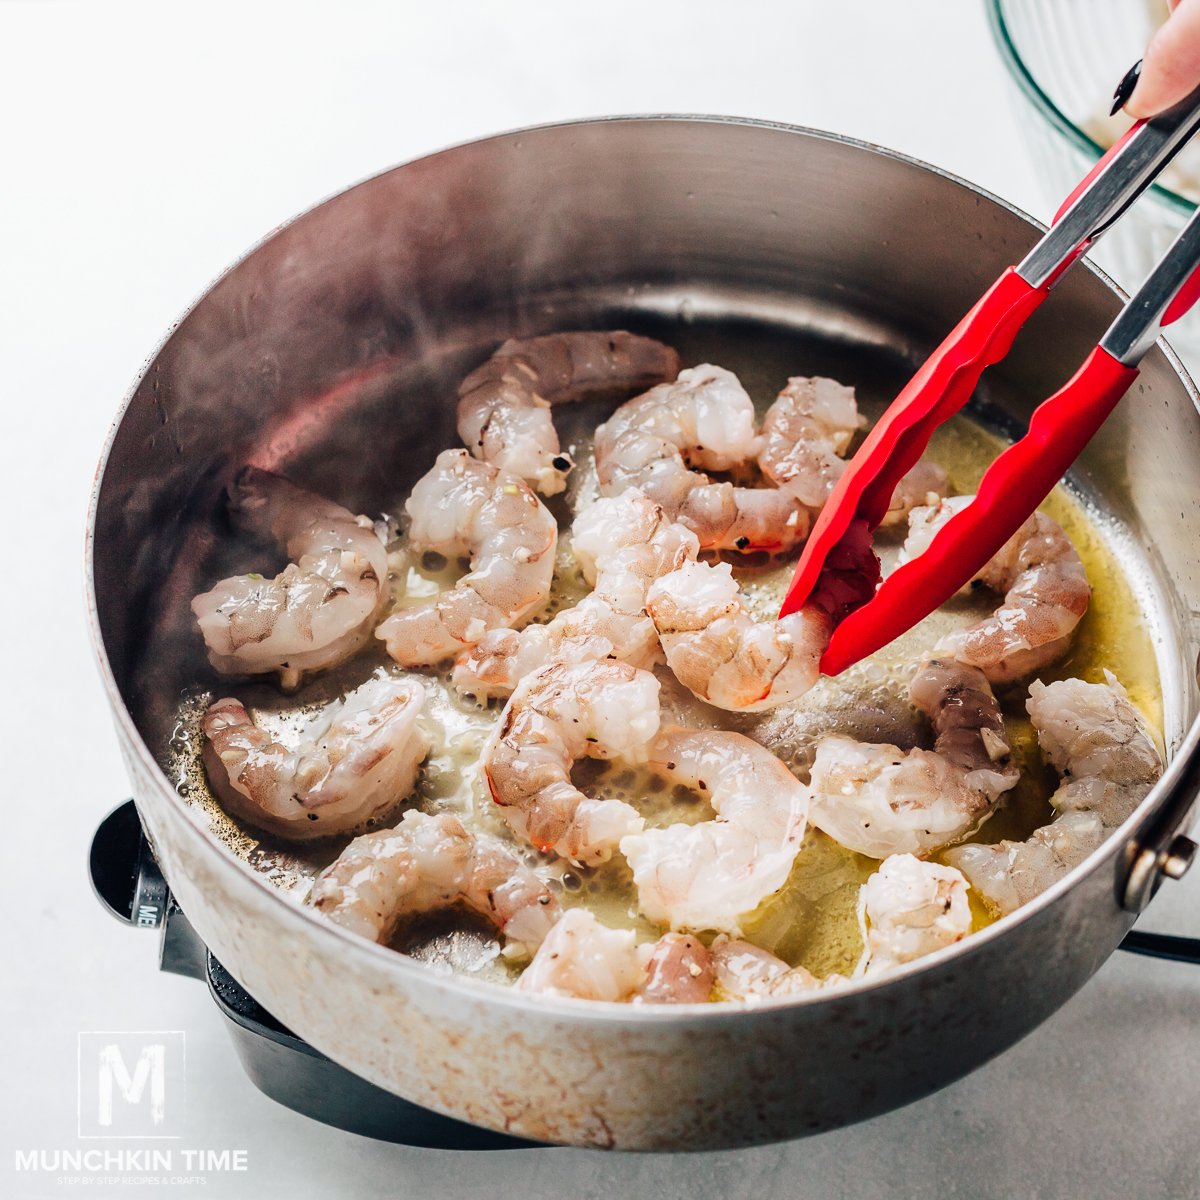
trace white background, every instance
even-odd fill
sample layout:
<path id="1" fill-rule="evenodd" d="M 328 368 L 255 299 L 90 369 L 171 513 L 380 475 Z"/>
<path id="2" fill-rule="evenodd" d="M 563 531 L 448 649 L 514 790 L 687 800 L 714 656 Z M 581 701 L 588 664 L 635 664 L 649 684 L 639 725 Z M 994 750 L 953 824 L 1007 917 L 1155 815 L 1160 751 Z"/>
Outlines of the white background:
<path id="1" fill-rule="evenodd" d="M 1117 956 L 1064 1011 L 1010 1053 L 932 1099 L 863 1125 L 809 1141 L 736 1153 L 640 1157 L 557 1150 L 471 1155 L 411 1150 L 371 1142 L 309 1123 L 260 1096 L 241 1073 L 203 986 L 155 972 L 155 938 L 123 928 L 98 909 L 85 878 L 85 852 L 96 821 L 128 791 L 85 631 L 81 550 L 89 485 L 106 433 L 122 396 L 170 323 L 224 266 L 281 220 L 362 176 L 452 142 L 523 124 L 607 113 L 662 111 L 724 112 L 823 127 L 888 145 L 948 168 L 1043 216 L 1048 207 L 1026 158 L 981 10 L 974 0 L 793 1 L 407 4 L 121 4 L 0 1 L 0 314 L 3 512 L 4 750 L 2 1039 L 0 1194 L 19 1196 L 77 1192 L 13 1171 L 15 1148 L 74 1148 L 76 1033 L 93 1029 L 185 1029 L 188 1041 L 188 1145 L 249 1150 L 247 1174 L 208 1177 L 207 1196 L 337 1195 L 583 1197 L 1035 1196 L 1169 1197 L 1200 1194 L 1200 971 Z M 1148 923 L 1184 930 L 1198 927 L 1199 878 L 1164 890 Z"/>

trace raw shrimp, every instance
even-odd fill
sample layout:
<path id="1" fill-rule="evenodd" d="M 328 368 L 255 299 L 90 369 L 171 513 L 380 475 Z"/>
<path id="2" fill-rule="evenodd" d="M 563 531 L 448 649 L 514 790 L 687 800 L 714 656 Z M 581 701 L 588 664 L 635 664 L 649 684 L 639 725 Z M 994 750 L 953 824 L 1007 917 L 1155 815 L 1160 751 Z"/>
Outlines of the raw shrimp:
<path id="1" fill-rule="evenodd" d="M 885 528 L 902 524 L 909 519 L 912 511 L 919 507 L 937 506 L 950 488 L 948 473 L 939 465 L 926 459 L 917 463 L 901 478 L 894 491 L 881 524 Z"/>
<path id="2" fill-rule="evenodd" d="M 910 686 L 910 698 L 930 718 L 935 734 L 934 749 L 903 751 L 894 745 L 862 743 L 836 734 L 819 742 L 811 771 L 812 823 L 839 843 L 860 854 L 880 859 L 899 853 L 925 854 L 971 834 L 991 812 L 1000 796 L 1020 780 L 1000 710 L 983 672 L 951 660 L 932 661 L 920 667 Z"/>
<path id="3" fill-rule="evenodd" d="M 706 1003 L 712 990 L 713 974 L 709 953 L 698 939 L 669 933 L 656 943 L 638 945 L 633 931 L 607 928 L 585 909 L 570 909 L 553 928 L 516 984 L 518 990 L 539 994 L 615 1002 L 631 1000 L 636 1003 Z"/>
<path id="4" fill-rule="evenodd" d="M 385 943 L 405 916 L 462 904 L 490 919 L 506 939 L 507 954 L 531 951 L 542 942 L 562 913 L 558 902 L 544 882 L 498 839 L 469 832 L 457 817 L 447 814 L 433 816 L 410 810 L 395 828 L 377 831 L 355 839 L 317 879 L 310 897 L 311 904 L 331 920 L 371 940 Z"/>
<path id="5" fill-rule="evenodd" d="M 517 626 L 544 606 L 549 596 L 557 542 L 557 523 L 525 482 L 458 449 L 440 453 L 432 470 L 416 484 L 405 506 L 412 520 L 409 532 L 410 546 L 417 551 L 434 551 L 450 559 L 466 554 L 470 559 L 470 571 L 433 601 L 395 611 L 375 630 L 393 659 L 405 666 L 433 665 L 479 642 L 490 628 Z"/>
<path id="6" fill-rule="evenodd" d="M 761 447 L 757 463 L 770 481 L 795 496 L 813 515 L 822 507 L 847 465 L 843 457 L 856 433 L 866 422 L 857 411 L 854 389 L 824 377 L 792 377 L 764 416 Z M 915 465 L 898 483 L 882 523 L 885 527 L 905 520 L 913 507 L 938 503 L 948 488 L 948 475 L 935 463 L 924 461 Z"/>
<path id="7" fill-rule="evenodd" d="M 298 685 L 302 675 L 339 664 L 366 643 L 387 598 L 387 555 L 369 517 L 359 516 L 270 472 L 247 466 L 229 488 L 229 513 L 238 530 L 276 541 L 293 561 L 272 580 L 255 573 L 224 579 L 190 603 L 208 649 L 209 660 L 218 673 L 230 675 L 280 674 L 281 686 L 290 690 Z"/>
<path id="8" fill-rule="evenodd" d="M 637 488 L 630 487 L 618 496 L 598 498 L 581 510 L 573 520 L 570 537 L 570 548 L 576 564 L 587 583 L 594 587 L 597 582 L 601 562 L 630 547 L 645 545 L 659 536 L 670 523 L 662 507 Z"/>
<path id="9" fill-rule="evenodd" d="M 350 832 L 381 818 L 412 793 L 418 768 L 431 744 L 416 722 L 425 699 L 425 689 L 416 681 L 394 679 L 385 675 L 373 677 L 324 713 L 318 730 L 294 747 L 285 746 L 254 724 L 242 703 L 232 697 L 215 701 L 201 721 L 206 744 L 202 755 L 210 784 L 228 812 L 246 822 L 290 840 L 307 840 Z"/>
<path id="10" fill-rule="evenodd" d="M 700 940 L 688 934 L 667 933 L 651 946 L 650 953 L 645 965 L 646 978 L 635 993 L 634 1002 L 649 1003 L 702 1003 L 710 999 L 715 980 L 712 956 Z"/>
<path id="11" fill-rule="evenodd" d="M 661 660 L 658 634 L 645 609 L 646 590 L 654 580 L 696 557 L 699 545 L 694 534 L 682 525 L 667 521 L 661 509 L 634 488 L 617 498 L 601 498 L 581 512 L 572 535 L 572 549 L 584 569 L 592 573 L 594 591 L 544 625 L 532 624 L 519 631 L 494 630 L 457 662 L 452 676 L 456 689 L 481 700 L 496 696 L 508 696 L 524 676 L 553 660 L 573 662 L 609 658 L 646 668 Z"/>
<path id="12" fill-rule="evenodd" d="M 607 928 L 585 909 L 574 908 L 567 911 L 547 936 L 516 984 L 517 990 L 538 994 L 604 1001 L 626 1000 L 645 978 L 645 971 L 638 959 L 635 934 L 631 931 Z"/>
<path id="13" fill-rule="evenodd" d="M 830 623 L 825 613 L 813 605 L 775 622 L 756 622 L 747 608 L 729 565 L 690 561 L 654 582 L 647 591 L 646 608 L 655 625 L 668 663 L 679 681 L 699 698 L 717 707 L 732 711 L 762 711 L 793 700 L 808 691 L 818 679 L 820 657 L 829 641 Z"/>
<path id="14" fill-rule="evenodd" d="M 615 389 L 641 389 L 675 376 L 680 366 L 675 350 L 657 341 L 620 331 L 563 333 L 506 342 L 460 385 L 457 421 L 459 435 L 474 456 L 523 478 L 546 496 L 563 491 L 564 477 L 572 465 L 570 457 L 562 452 L 550 413 L 550 405 L 574 400 L 586 394 Z"/>
<path id="15" fill-rule="evenodd" d="M 765 476 L 774 484 L 786 489 L 811 510 L 819 510 L 846 467 L 843 457 L 855 434 L 866 423 L 857 410 L 854 389 L 824 377 L 792 377 L 764 416 L 758 463 Z"/>
<path id="16" fill-rule="evenodd" d="M 860 889 L 860 921 L 864 927 L 865 951 L 856 973 L 871 974 L 899 966 L 958 942 L 970 932 L 972 920 L 967 893 L 970 885 L 958 869 L 922 860 L 906 853 L 889 856 Z"/>
<path id="17" fill-rule="evenodd" d="M 697 824 L 680 823 L 623 836 L 619 845 L 633 872 L 640 910 L 650 920 L 673 929 L 714 930 L 739 934 L 739 920 L 785 884 L 803 837 L 808 809 L 808 792 L 775 755 L 743 735 L 720 730 L 701 731 L 676 728 L 662 733 L 650 747 L 649 767 L 666 780 L 704 793 L 717 816 Z"/>
<path id="18" fill-rule="evenodd" d="M 588 799 L 570 780 L 571 765 L 580 757 L 642 759 L 659 726 L 659 683 L 651 673 L 614 661 L 589 661 L 578 665 L 554 661 L 523 679 L 511 697 L 482 754 L 482 771 L 491 794 L 514 833 L 539 848 L 587 865 L 605 861 L 623 836 L 641 829 L 643 821 L 632 807 L 616 799 Z"/>
<path id="19" fill-rule="evenodd" d="M 639 487 L 672 518 L 695 532 L 703 549 L 786 551 L 808 535 L 808 511 L 792 494 L 774 487 L 747 488 L 713 480 L 699 471 L 728 471 L 740 468 L 755 458 L 759 445 L 752 402 L 733 373 L 708 363 L 682 371 L 674 382 L 662 384 L 624 404 L 595 433 L 595 462 L 600 489 L 604 495 L 618 495 L 631 486 Z"/>
<path id="20" fill-rule="evenodd" d="M 1005 840 L 989 845 L 969 844 L 946 851 L 944 858 L 963 873 L 994 915 L 1003 917 L 1045 890 L 1079 864 L 1101 845 L 1105 836 L 1104 824 L 1098 813 L 1086 811 L 1070 811 L 1063 813 L 1022 841 Z"/>
<path id="21" fill-rule="evenodd" d="M 577 607 L 560 613 L 547 625 L 530 625 L 519 631 L 503 629 L 489 631 L 483 640 L 456 661 L 451 677 L 453 685 L 459 693 L 484 703 L 493 698 L 510 696 L 522 679 L 550 663 L 574 664 L 617 658 L 642 666 L 649 665 L 649 656 L 640 652 L 646 645 L 634 629 L 629 654 L 618 654 L 615 642 L 623 615 L 613 613 L 605 604 L 588 596 Z"/>
<path id="22" fill-rule="evenodd" d="M 721 935 L 713 941 L 710 951 L 715 979 L 716 999 L 756 1003 L 767 998 L 808 993 L 846 981 L 844 976 L 833 975 L 822 981 L 802 966 L 792 967 L 773 954 L 753 944 Z"/>
<path id="23" fill-rule="evenodd" d="M 1004 595 L 1004 602 L 991 616 L 971 627 L 950 633 L 934 649 L 983 670 L 992 683 L 1020 679 L 1063 656 L 1090 600 L 1090 587 L 1079 555 L 1058 523 L 1045 514 L 1035 512 L 972 580 Z M 974 499 L 970 496 L 947 499 L 936 507 L 915 508 L 910 515 L 910 531 L 903 550 L 902 561 L 923 552 L 944 522 Z"/>
<path id="24" fill-rule="evenodd" d="M 1090 684 L 1078 679 L 1031 685 L 1027 707 L 1045 755 L 1064 779 L 1050 801 L 1058 816 L 1023 842 L 1007 840 L 994 845 L 967 845 L 948 851 L 945 857 L 961 870 L 995 914 L 1006 915 L 1050 886 L 1102 844 L 1106 831 L 1123 823 L 1161 775 L 1162 759 L 1145 722 L 1114 675 L 1107 673 L 1105 684 Z"/>
<path id="25" fill-rule="evenodd" d="M 1091 684 L 1075 678 L 1044 684 L 1038 680 L 1031 684 L 1026 708 L 1038 734 L 1039 745 L 1048 761 L 1062 777 L 1062 784 L 1049 801 L 1058 811 L 1095 811 L 1107 827 L 1115 828 L 1127 818 L 1162 774 L 1162 759 L 1144 718 L 1115 676 L 1107 671 L 1105 684 Z"/>

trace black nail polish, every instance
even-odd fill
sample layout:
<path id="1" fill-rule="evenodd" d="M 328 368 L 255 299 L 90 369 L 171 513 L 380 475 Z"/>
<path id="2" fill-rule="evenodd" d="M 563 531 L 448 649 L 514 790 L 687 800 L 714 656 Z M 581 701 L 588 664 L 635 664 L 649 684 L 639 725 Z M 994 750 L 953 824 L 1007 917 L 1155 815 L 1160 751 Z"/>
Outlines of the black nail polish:
<path id="1" fill-rule="evenodd" d="M 1125 104 L 1134 90 L 1140 76 L 1143 61 L 1139 59 L 1121 80 L 1113 94 L 1114 101 L 1109 114 L 1114 116 Z"/>

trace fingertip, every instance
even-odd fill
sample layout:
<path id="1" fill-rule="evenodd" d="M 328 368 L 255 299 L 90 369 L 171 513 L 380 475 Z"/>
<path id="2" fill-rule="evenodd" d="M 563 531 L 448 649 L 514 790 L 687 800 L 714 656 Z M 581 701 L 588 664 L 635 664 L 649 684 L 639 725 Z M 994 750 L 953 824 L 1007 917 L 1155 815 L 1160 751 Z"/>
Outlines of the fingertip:
<path id="1" fill-rule="evenodd" d="M 1150 118 L 1160 111 L 1151 104 L 1145 104 L 1143 94 L 1146 89 L 1136 89 L 1126 103 L 1118 109 L 1114 109 L 1110 115 L 1115 115 L 1117 111 L 1122 111 L 1136 121 Z"/>
<path id="2" fill-rule="evenodd" d="M 1200 3 L 1192 1 L 1180 6 L 1158 30 L 1146 49 L 1139 78 L 1124 105 L 1125 113 L 1136 119 L 1145 119 L 1157 115 L 1187 97 L 1200 82 Z"/>

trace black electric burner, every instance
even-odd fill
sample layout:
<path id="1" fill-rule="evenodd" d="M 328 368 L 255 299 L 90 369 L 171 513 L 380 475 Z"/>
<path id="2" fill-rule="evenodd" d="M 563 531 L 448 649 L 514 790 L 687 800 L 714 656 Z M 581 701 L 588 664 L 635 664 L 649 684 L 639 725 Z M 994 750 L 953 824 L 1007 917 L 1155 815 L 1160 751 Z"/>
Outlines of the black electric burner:
<path id="1" fill-rule="evenodd" d="M 116 918 L 137 928 L 161 930 L 160 969 L 205 981 L 229 1032 L 240 1061 L 254 1085 L 278 1103 L 322 1123 L 377 1139 L 418 1147 L 460 1150 L 493 1150 L 537 1147 L 538 1143 L 501 1134 L 434 1113 L 379 1088 L 332 1061 L 282 1025 L 245 990 L 206 948 L 171 894 L 142 830 L 132 799 L 112 811 L 99 826 L 91 844 L 90 874 L 97 896 Z M 1200 939 L 1132 931 L 1120 945 L 1127 951 L 1185 962 L 1200 962 Z"/>

